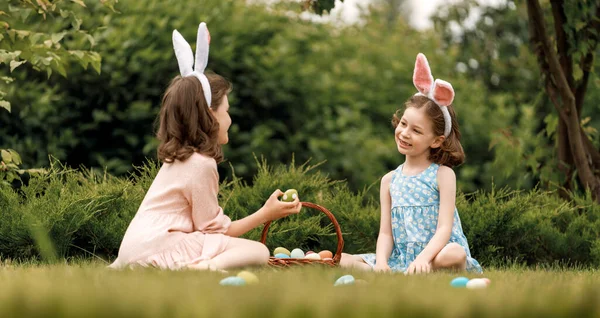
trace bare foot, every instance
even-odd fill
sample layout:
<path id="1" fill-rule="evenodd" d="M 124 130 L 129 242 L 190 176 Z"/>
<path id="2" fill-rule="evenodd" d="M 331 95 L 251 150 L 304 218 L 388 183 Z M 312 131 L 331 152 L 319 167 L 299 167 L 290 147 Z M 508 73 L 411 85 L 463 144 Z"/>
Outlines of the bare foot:
<path id="1" fill-rule="evenodd" d="M 223 273 L 227 273 L 227 271 L 219 269 L 215 264 L 208 260 L 204 261 L 202 261 L 196 264 L 192 264 L 187 266 L 187 268 L 195 270 L 205 270 L 218 272 Z"/>

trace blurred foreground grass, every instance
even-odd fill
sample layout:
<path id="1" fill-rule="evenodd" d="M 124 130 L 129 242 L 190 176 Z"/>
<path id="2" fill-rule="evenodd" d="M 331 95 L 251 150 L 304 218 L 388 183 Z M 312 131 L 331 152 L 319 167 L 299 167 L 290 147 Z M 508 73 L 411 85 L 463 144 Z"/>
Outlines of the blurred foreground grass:
<path id="1" fill-rule="evenodd" d="M 600 272 L 596 270 L 527 269 L 517 268 L 486 271 L 485 275 L 493 282 L 486 290 L 453 289 L 448 283 L 456 274 L 444 273 L 407 277 L 401 274 L 379 274 L 310 267 L 277 270 L 269 268 L 249 269 L 261 279 L 258 285 L 238 287 L 223 287 L 218 284 L 221 278 L 238 273 L 233 271 L 228 274 L 186 271 L 172 272 L 155 270 L 115 271 L 109 270 L 99 263 L 83 263 L 72 265 L 58 265 L 10 264 L 0 264 L 0 317 L 265 317 L 380 317 L 384 316 L 461 317 L 600 317 Z M 333 283 L 339 276 L 349 273 L 368 282 L 360 285 L 334 287 Z M 472 279 L 476 275 L 465 275 Z"/>

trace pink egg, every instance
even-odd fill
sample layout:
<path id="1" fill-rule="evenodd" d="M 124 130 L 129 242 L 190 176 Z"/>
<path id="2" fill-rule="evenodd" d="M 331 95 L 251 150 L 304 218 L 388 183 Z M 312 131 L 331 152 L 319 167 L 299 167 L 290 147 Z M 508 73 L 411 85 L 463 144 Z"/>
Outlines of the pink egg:
<path id="1" fill-rule="evenodd" d="M 491 280 L 487 278 L 482 278 L 483 282 L 484 280 L 486 284 L 489 285 L 491 284 Z"/>
<path id="2" fill-rule="evenodd" d="M 311 251 L 307 251 L 305 254 L 306 255 L 313 254 L 316 252 Z"/>

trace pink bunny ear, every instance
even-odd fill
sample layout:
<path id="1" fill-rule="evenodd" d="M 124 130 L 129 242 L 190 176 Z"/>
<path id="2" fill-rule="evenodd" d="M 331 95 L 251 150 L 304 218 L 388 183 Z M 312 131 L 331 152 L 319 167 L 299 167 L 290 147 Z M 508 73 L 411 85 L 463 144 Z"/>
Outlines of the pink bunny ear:
<path id="1" fill-rule="evenodd" d="M 452 104 L 455 94 L 452 85 L 448 82 L 442 80 L 436 79 L 434 87 L 432 94 L 435 101 L 441 106 L 448 106 Z"/>
<path id="2" fill-rule="evenodd" d="M 413 77 L 413 82 L 418 91 L 424 95 L 428 95 L 433 83 L 433 77 L 427 59 L 423 53 L 419 53 L 416 59 L 414 72 Z"/>

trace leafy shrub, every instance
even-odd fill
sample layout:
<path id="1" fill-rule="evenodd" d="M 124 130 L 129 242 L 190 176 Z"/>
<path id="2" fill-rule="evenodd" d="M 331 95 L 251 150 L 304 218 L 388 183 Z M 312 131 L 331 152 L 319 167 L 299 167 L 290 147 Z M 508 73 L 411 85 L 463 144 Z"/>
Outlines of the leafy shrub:
<path id="1" fill-rule="evenodd" d="M 16 259 L 38 259 L 53 254 L 61 258 L 98 256 L 107 259 L 115 258 L 123 236 L 160 166 L 151 161 L 140 167 L 129 178 L 117 177 L 89 170 L 83 172 L 67 168 L 55 162 L 42 177 L 34 177 L 17 191 L 5 185 L 0 188 L 0 257 Z M 503 189 L 458 196 L 457 204 L 465 232 L 471 246 L 472 253 L 484 266 L 520 262 L 532 265 L 560 262 L 570 265 L 600 265 L 600 207 L 588 196 L 577 197 L 573 202 L 562 201 L 556 194 L 535 189 L 528 192 Z M 344 253 L 374 252 L 379 228 L 379 204 L 365 194 L 369 189 L 358 192 L 351 191 L 345 181 L 332 180 L 320 170 L 323 164 L 279 165 L 269 166 L 264 159 L 255 159 L 257 173 L 251 185 L 236 176 L 220 185 L 220 203 L 226 213 L 234 220 L 242 218 L 258 210 L 275 189 L 297 188 L 302 200 L 322 205 L 332 212 L 341 226 L 344 242 Z M 303 209 L 302 213 L 274 221 L 269 230 L 266 244 L 271 249 L 280 246 L 310 250 L 336 249 L 337 239 L 331 222 L 325 215 L 308 209 Z M 260 240 L 261 226 L 243 236 L 249 239 Z M 47 236 L 50 240 L 53 252 L 44 254 L 44 240 Z"/>

